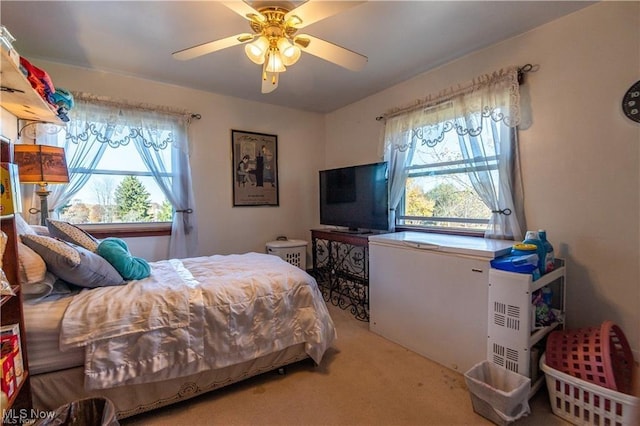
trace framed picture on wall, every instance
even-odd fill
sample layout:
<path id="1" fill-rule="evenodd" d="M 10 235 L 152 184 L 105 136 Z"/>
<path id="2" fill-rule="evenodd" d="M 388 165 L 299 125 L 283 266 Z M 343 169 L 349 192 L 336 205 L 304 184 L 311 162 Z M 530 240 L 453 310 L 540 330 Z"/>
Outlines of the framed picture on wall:
<path id="1" fill-rule="evenodd" d="M 259 133 L 236 130 L 232 130 L 233 192 L 233 206 L 279 206 L 277 154 L 277 135 Z"/>

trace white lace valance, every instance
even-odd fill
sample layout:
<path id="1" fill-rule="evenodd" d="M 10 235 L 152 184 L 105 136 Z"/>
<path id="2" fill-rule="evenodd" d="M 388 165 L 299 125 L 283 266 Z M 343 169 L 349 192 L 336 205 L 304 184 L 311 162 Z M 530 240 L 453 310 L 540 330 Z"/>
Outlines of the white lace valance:
<path id="1" fill-rule="evenodd" d="M 481 133 L 486 118 L 496 122 L 500 121 L 511 128 L 520 124 L 520 100 L 518 76 L 518 67 L 510 67 L 496 72 L 478 77 L 466 84 L 444 90 L 436 95 L 431 95 L 410 105 L 390 110 L 384 114 L 385 128 L 384 151 L 392 147 L 404 151 L 412 144 L 418 142 L 432 146 L 443 140 L 446 131 L 454 130 L 461 135 L 475 136 Z"/>
<path id="2" fill-rule="evenodd" d="M 73 92 L 75 107 L 69 111 L 70 121 L 67 125 L 67 139 L 74 143 L 94 139 L 98 142 L 106 144 L 114 148 L 124 145 L 128 145 L 132 140 L 137 138 L 142 141 L 145 147 L 160 151 L 172 145 L 184 151 L 185 147 L 179 145 L 186 142 L 186 138 L 175 137 L 185 132 L 192 119 L 198 116 L 187 111 L 167 107 L 121 101 L 85 93 Z"/>
<path id="3" fill-rule="evenodd" d="M 142 112 L 147 112 L 152 115 L 174 116 L 174 118 L 184 122 L 185 124 L 189 124 L 193 118 L 200 118 L 200 115 L 192 113 L 186 110 L 167 106 L 162 106 L 145 103 L 135 103 L 119 99 L 113 99 L 109 97 L 96 95 L 85 92 L 72 92 L 75 102 L 82 101 L 97 106 L 108 107 L 113 110 L 120 110 L 123 112 L 135 110 Z"/>

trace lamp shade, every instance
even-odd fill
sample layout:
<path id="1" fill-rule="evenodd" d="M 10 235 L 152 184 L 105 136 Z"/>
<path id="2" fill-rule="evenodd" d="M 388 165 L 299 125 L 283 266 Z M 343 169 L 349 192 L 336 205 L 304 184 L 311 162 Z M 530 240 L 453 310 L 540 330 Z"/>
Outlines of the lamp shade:
<path id="1" fill-rule="evenodd" d="M 269 46 L 269 40 L 264 36 L 262 36 L 253 42 L 245 45 L 245 52 L 249 59 L 253 62 L 259 65 L 263 64 L 265 60 L 265 54 Z"/>
<path id="2" fill-rule="evenodd" d="M 265 71 L 267 72 L 274 73 L 285 72 L 286 69 L 283 63 L 282 58 L 280 51 L 276 48 L 270 48 L 268 52 L 267 58 L 265 64 L 266 64 Z"/>
<path id="3" fill-rule="evenodd" d="M 60 147 L 46 145 L 26 144 L 16 144 L 14 147 L 14 161 L 18 166 L 20 182 L 24 184 L 31 183 L 44 185 L 49 184 L 54 184 L 69 183 L 69 178 L 64 148 Z"/>
<path id="4" fill-rule="evenodd" d="M 287 39 L 283 37 L 278 42 L 278 49 L 280 50 L 282 59 L 284 66 L 291 66 L 297 62 L 301 55 L 301 51 L 299 47 L 294 45 Z"/>

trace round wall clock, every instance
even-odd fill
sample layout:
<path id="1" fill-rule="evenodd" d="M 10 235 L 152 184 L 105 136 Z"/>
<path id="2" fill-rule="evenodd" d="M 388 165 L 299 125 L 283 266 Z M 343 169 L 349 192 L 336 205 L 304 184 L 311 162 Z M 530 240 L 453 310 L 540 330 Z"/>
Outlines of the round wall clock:
<path id="1" fill-rule="evenodd" d="M 623 98 L 622 104 L 622 108 L 625 115 L 630 119 L 636 122 L 640 122 L 640 79 L 628 89 Z"/>

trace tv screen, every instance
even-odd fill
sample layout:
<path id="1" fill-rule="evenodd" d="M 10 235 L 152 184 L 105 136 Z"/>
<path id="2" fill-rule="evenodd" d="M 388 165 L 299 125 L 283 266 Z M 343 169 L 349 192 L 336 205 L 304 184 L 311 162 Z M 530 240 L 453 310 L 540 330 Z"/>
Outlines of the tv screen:
<path id="1" fill-rule="evenodd" d="M 320 222 L 324 225 L 331 225 L 349 228 L 351 232 L 374 230 L 389 230 L 389 224 L 387 166 L 386 162 L 375 163 L 320 171 Z"/>

